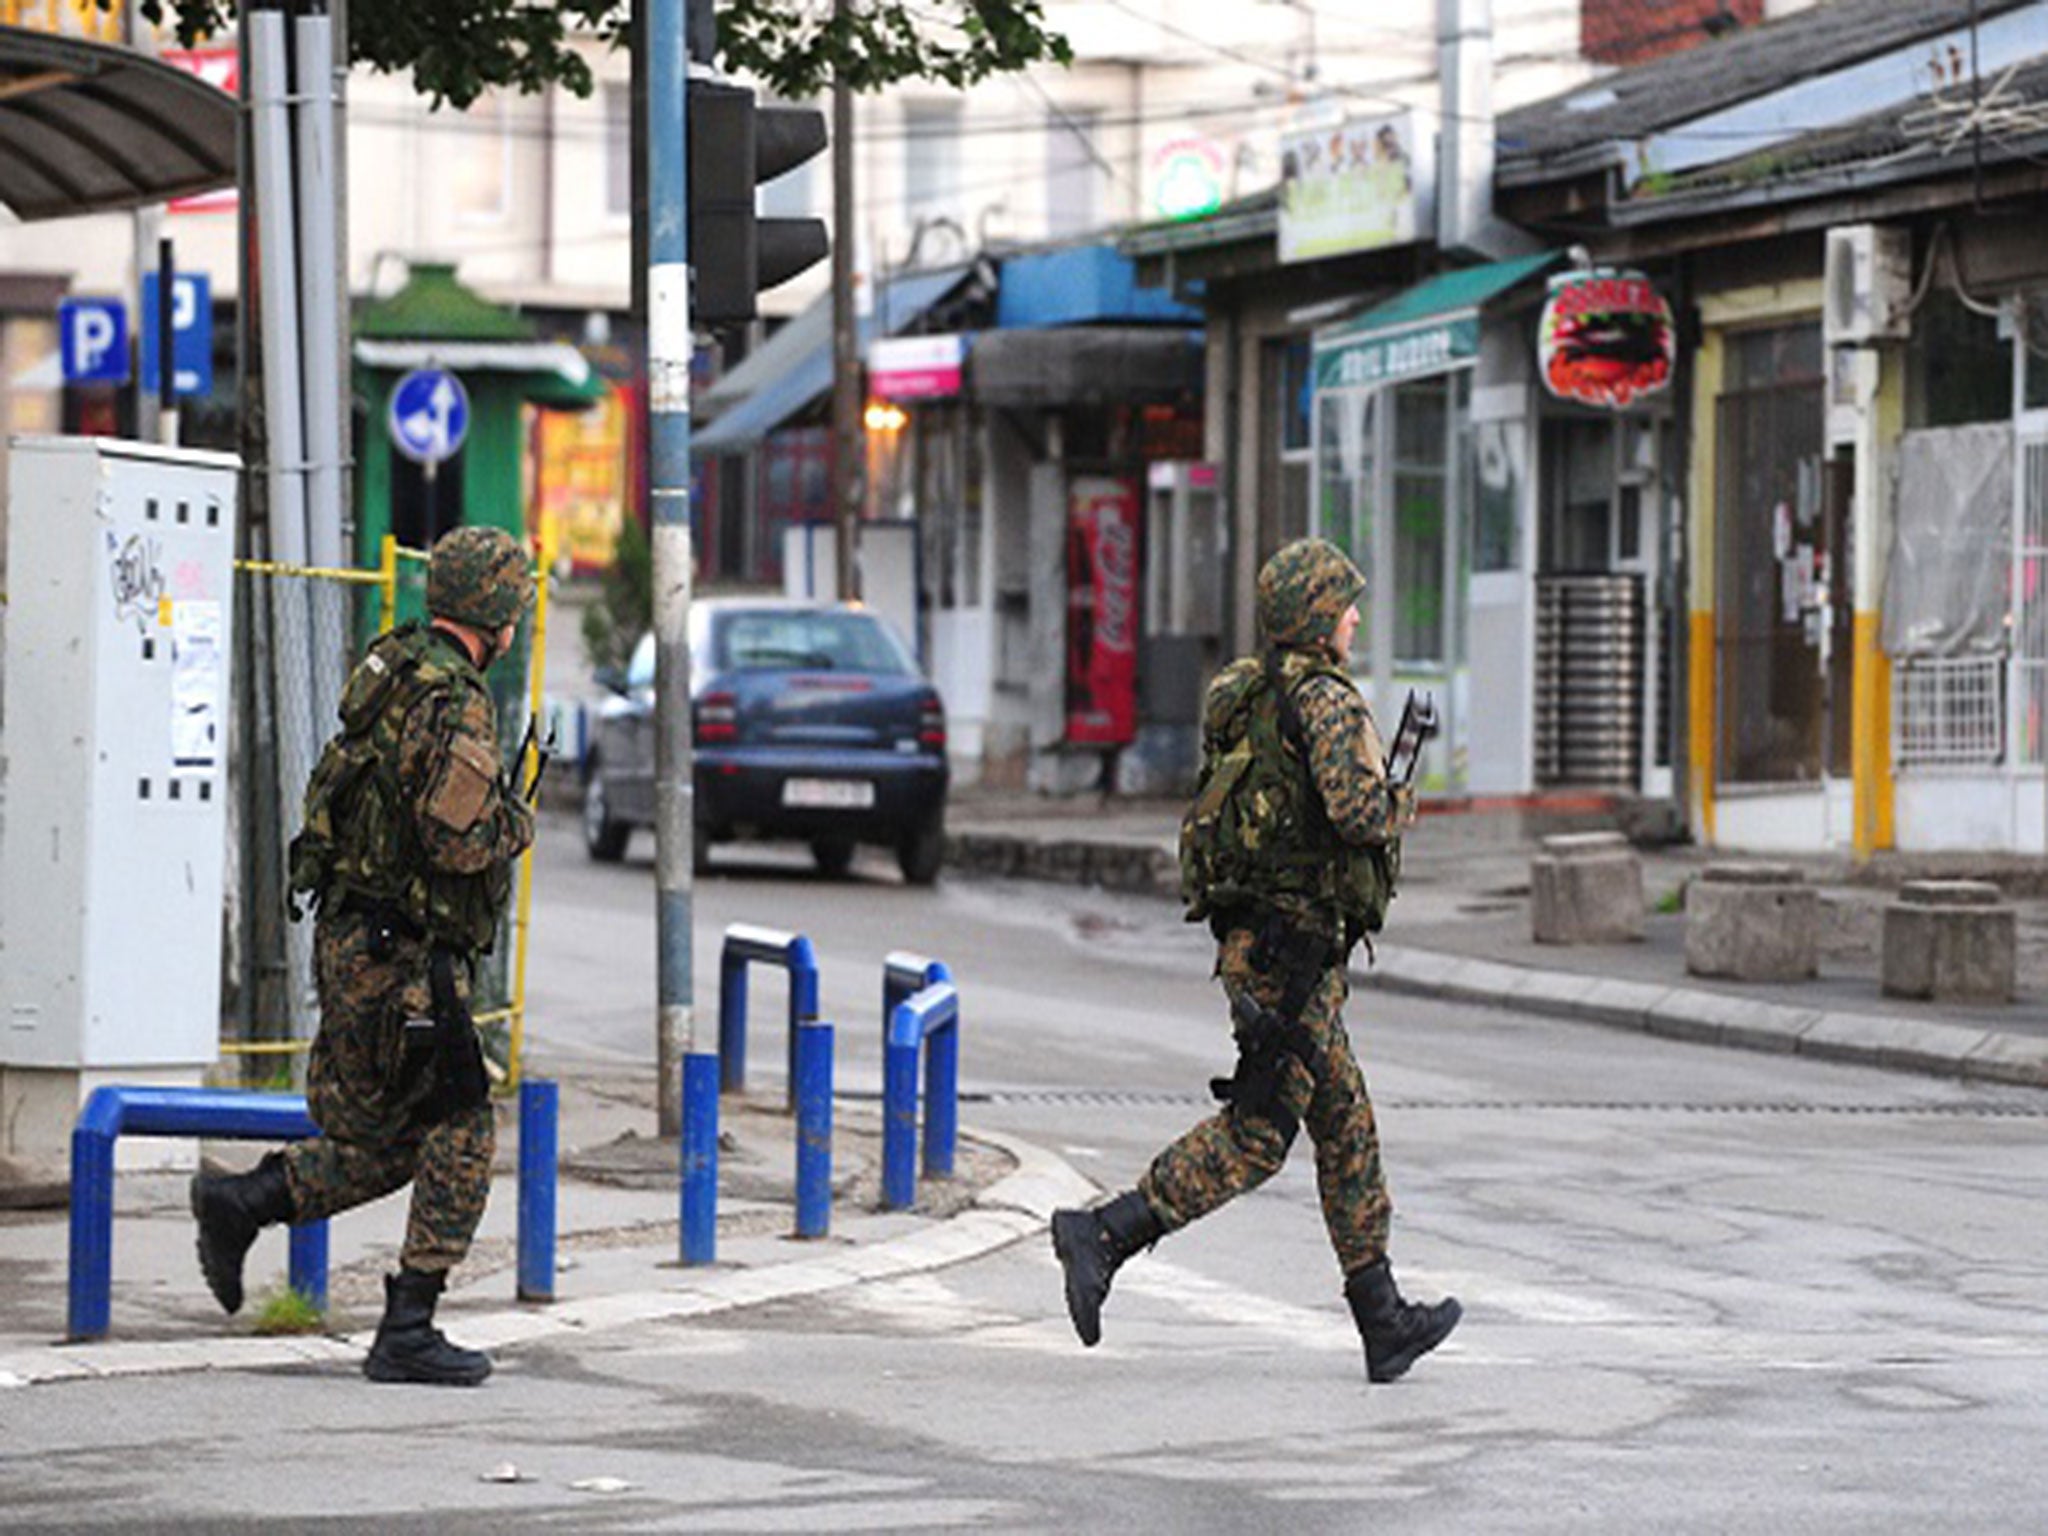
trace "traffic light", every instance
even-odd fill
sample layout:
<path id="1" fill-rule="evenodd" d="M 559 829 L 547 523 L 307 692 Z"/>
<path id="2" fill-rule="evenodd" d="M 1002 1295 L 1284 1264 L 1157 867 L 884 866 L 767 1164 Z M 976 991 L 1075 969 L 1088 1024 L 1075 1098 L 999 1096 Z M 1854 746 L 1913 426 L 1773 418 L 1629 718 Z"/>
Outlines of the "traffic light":
<path id="1" fill-rule="evenodd" d="M 756 187 L 789 171 L 826 149 L 827 133 L 823 113 L 807 108 L 757 106 L 753 91 L 720 81 L 694 79 L 688 82 L 689 138 L 689 252 L 694 275 L 693 321 L 705 325 L 739 322 L 756 316 L 756 294 L 785 282 L 824 258 L 830 245 L 824 221 L 814 218 L 761 218 L 756 212 Z"/>

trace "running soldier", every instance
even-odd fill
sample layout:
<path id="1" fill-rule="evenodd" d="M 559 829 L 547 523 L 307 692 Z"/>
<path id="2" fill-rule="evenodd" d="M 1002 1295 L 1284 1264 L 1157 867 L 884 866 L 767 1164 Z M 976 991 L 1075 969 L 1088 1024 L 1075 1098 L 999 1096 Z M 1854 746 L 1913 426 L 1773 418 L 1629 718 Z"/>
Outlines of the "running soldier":
<path id="1" fill-rule="evenodd" d="M 1051 1227 L 1072 1320 L 1084 1345 L 1094 1346 L 1112 1277 L 1126 1259 L 1274 1175 L 1304 1125 L 1313 1143 L 1323 1216 L 1373 1383 L 1392 1381 L 1448 1336 L 1462 1313 L 1455 1299 L 1422 1306 L 1403 1300 L 1386 1259 L 1391 1212 L 1372 1104 L 1341 1018 L 1352 948 L 1380 927 L 1398 868 L 1400 835 L 1415 817 L 1412 789 L 1390 783 L 1374 722 L 1347 668 L 1365 579 L 1340 549 L 1309 538 L 1286 545 L 1263 566 L 1256 591 L 1265 652 L 1238 660 L 1216 677 L 1205 700 L 1203 771 L 1181 832 L 1182 883 L 1190 920 L 1207 919 L 1218 942 L 1216 969 L 1230 1004 L 1239 1055 L 1235 1076 L 1212 1085 L 1226 1106 L 1159 1153 L 1136 1187 L 1097 1207 L 1056 1212 Z"/>
<path id="2" fill-rule="evenodd" d="M 308 1110 L 323 1134 L 269 1154 L 247 1175 L 194 1177 L 191 1192 L 202 1271 L 216 1299 L 231 1314 L 243 1303 L 243 1260 L 258 1231 L 267 1224 L 320 1220 L 411 1184 L 411 1202 L 398 1273 L 385 1279 L 386 1307 L 363 1370 L 372 1381 L 476 1385 L 491 1372 L 486 1355 L 452 1345 L 432 1323 L 448 1272 L 466 1256 L 488 1196 L 496 1130 L 481 1051 L 468 1008 L 472 964 L 492 945 L 509 886 L 511 861 L 533 840 L 533 811 L 503 780 L 493 704 L 482 674 L 509 649 L 533 591 L 526 550 L 501 530 L 467 526 L 444 535 L 430 554 L 426 621 L 400 627 L 374 643 L 343 689 L 340 732 L 330 741 L 308 784 L 303 831 L 291 849 L 291 884 L 317 905 L 315 964 L 322 1019 L 308 1068 Z"/>

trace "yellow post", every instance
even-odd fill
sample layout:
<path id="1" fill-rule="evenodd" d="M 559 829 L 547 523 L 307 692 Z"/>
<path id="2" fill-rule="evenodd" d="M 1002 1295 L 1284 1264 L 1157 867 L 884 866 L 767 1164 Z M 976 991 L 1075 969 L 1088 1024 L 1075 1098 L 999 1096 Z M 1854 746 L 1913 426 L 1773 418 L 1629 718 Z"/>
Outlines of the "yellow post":
<path id="1" fill-rule="evenodd" d="M 398 542 L 395 535 L 388 533 L 383 536 L 380 546 L 379 575 L 380 590 L 379 633 L 387 633 L 395 626 L 397 606 Z"/>
<path id="2" fill-rule="evenodd" d="M 508 1084 L 516 1090 L 522 1079 L 527 965 L 529 946 L 534 852 L 531 846 L 522 854 L 515 920 L 515 946 L 508 1063 Z M 554 516 L 542 510 L 532 642 L 529 661 L 529 712 L 536 721 L 542 711 L 551 574 L 556 556 L 557 534 Z M 515 765 L 515 784 L 524 786 L 538 763 L 538 742 L 534 754 Z"/>

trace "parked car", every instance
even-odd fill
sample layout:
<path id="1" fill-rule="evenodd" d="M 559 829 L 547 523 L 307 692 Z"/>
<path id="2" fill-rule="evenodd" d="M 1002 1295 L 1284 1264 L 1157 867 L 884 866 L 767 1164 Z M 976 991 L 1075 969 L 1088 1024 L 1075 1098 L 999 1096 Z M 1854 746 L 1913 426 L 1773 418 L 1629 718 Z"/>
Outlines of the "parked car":
<path id="1" fill-rule="evenodd" d="M 913 884 L 932 884 L 942 863 L 947 772 L 945 715 L 939 696 L 902 642 L 878 616 L 856 605 L 772 599 L 715 599 L 692 604 L 689 629 L 695 781 L 695 850 L 700 869 L 708 846 L 735 839 L 796 839 L 808 842 L 819 869 L 829 876 L 845 872 L 859 843 L 893 849 L 904 877 Z M 583 835 L 589 856 L 602 862 L 621 859 L 633 828 L 655 824 L 654 637 L 649 633 L 637 645 L 623 676 L 600 677 L 614 692 L 599 709 L 584 767 Z"/>

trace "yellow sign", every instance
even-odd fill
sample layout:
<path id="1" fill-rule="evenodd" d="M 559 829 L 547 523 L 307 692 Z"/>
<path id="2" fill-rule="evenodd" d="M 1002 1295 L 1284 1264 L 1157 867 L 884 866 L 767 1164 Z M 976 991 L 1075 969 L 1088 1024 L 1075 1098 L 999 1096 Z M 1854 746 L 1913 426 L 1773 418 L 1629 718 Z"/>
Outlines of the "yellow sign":
<path id="1" fill-rule="evenodd" d="M 540 518 L 551 518 L 559 533 L 561 551 L 575 572 L 601 571 L 610 567 L 624 518 L 628 492 L 627 457 L 629 438 L 626 407 L 618 392 L 610 391 L 602 402 L 579 414 L 551 410 L 539 412 L 534 436 L 533 505 L 540 517 L 529 519 L 529 526 L 541 526 Z"/>
<path id="2" fill-rule="evenodd" d="M 93 0 L 0 0 L 0 24 L 108 42 L 120 42 L 123 38 L 123 0 L 112 0 L 104 10 Z"/>

